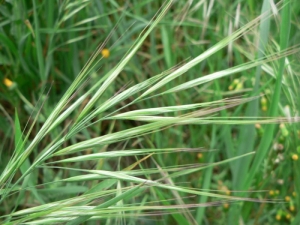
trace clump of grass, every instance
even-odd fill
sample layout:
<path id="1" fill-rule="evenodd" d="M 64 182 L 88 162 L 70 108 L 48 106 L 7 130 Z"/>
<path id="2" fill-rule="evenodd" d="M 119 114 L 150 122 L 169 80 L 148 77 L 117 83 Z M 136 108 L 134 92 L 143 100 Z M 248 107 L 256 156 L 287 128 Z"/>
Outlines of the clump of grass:
<path id="1" fill-rule="evenodd" d="M 245 220 L 250 218 L 249 206 L 259 203 L 278 203 L 277 199 L 259 198 L 250 196 L 249 187 L 256 182 L 256 174 L 266 155 L 274 138 L 275 124 L 298 122 L 299 118 L 294 115 L 278 117 L 278 107 L 287 57 L 299 51 L 298 45 L 288 49 L 288 39 L 283 35 L 288 33 L 290 2 L 273 6 L 282 10 L 280 49 L 272 53 L 266 53 L 268 33 L 265 32 L 271 19 L 269 1 L 265 1 L 261 15 L 257 18 L 229 33 L 227 37 L 212 44 L 201 53 L 179 65 L 149 77 L 138 78 L 136 84 L 124 83 L 121 90 L 115 90 L 114 86 L 126 71 L 142 71 L 132 61 L 136 60 L 135 56 L 148 40 L 153 41 L 153 35 L 160 27 L 162 37 L 163 57 L 168 67 L 174 66 L 175 59 L 171 52 L 172 47 L 171 26 L 162 23 L 173 4 L 183 4 L 166 1 L 151 20 L 147 23 L 123 56 L 104 75 L 101 70 L 104 60 L 109 60 L 117 50 L 105 45 L 114 38 L 118 46 L 123 40 L 115 38 L 117 28 L 122 26 L 123 21 L 119 20 L 117 27 L 112 30 L 104 44 L 99 46 L 53 108 L 49 106 L 44 98 L 40 99 L 26 128 L 23 130 L 17 111 L 14 117 L 14 151 L 7 161 L 0 177 L 2 214 L 0 218 L 4 224 L 79 224 L 100 221 L 111 223 L 127 221 L 133 224 L 146 217 L 153 219 L 161 217 L 166 220 L 180 224 L 197 224 L 203 221 L 205 207 L 222 206 L 229 211 L 229 221 L 239 221 L 240 214 Z M 33 0 L 34 25 L 30 31 L 36 47 L 36 56 L 41 83 L 47 82 L 54 53 L 54 40 L 62 25 L 78 13 L 88 7 L 89 1 L 65 2 L 59 7 L 56 23 L 52 14 L 47 22 L 54 29 L 49 31 L 49 45 L 45 62 L 43 56 L 41 31 L 37 3 Z M 229 46 L 232 52 L 234 42 L 256 28 L 260 22 L 259 52 L 253 60 L 232 67 L 215 71 L 210 61 L 205 76 L 183 78 L 186 73 L 193 71 L 213 56 Z M 251 93 L 244 92 L 244 96 L 233 96 L 224 98 L 219 78 L 228 79 L 238 73 L 243 73 L 253 68 L 256 70 L 255 83 Z M 261 70 L 278 61 L 279 69 L 273 68 L 273 72 L 277 75 L 273 97 L 269 113 L 262 118 L 257 112 L 260 93 L 271 80 L 261 86 Z M 176 104 L 177 98 L 184 96 L 184 91 L 189 94 L 192 87 L 202 95 L 199 85 L 209 85 L 214 84 L 215 95 L 211 101 L 192 101 L 188 97 L 186 103 Z M 256 141 L 254 124 L 267 124 L 264 135 L 258 145 L 258 152 L 254 153 Z M 196 152 L 205 154 L 207 164 L 201 164 L 184 160 L 189 157 Z M 213 2 L 206 6 L 205 22 L 201 35 L 204 38 L 209 29 L 208 24 Z M 187 12 L 196 12 L 203 5 L 199 4 L 191 5 L 186 4 L 183 8 L 188 11 L 178 20 L 181 27 Z M 225 176 L 230 169 L 234 180 L 229 183 L 224 182 L 214 189 L 214 184 Z M 251 148 L 245 148 L 248 129 L 252 129 Z M 188 146 L 183 137 L 186 133 L 185 128 L 189 128 L 192 146 Z M 240 140 L 234 141 L 232 125 L 241 127 L 238 135 Z M 71 30 L 79 24 L 96 21 L 99 17 L 85 19 L 69 28 Z M 165 135 L 168 131 L 181 134 L 175 140 L 171 140 Z M 198 139 L 211 139 L 206 151 L 199 147 L 204 143 Z M 250 56 L 237 46 L 236 55 L 246 57 Z M 235 201 L 251 203 L 232 207 L 228 204 Z M 212 151 L 216 147 L 220 149 L 223 143 L 227 151 Z M 233 94 L 238 95 L 243 88 L 240 84 Z M 168 145 L 175 142 L 182 145 L 179 149 Z M 107 127 L 104 131 L 98 127 L 104 123 Z M 54 3 L 45 3 L 47 7 L 54 8 Z M 283 213 L 278 213 L 274 219 L 282 218 Z M 191 178 L 201 183 L 196 185 L 192 184 Z M 27 105 L 31 103 L 24 97 L 23 102 Z M 199 126 L 212 130 L 197 130 Z M 246 113 L 241 112 L 247 103 Z M 88 34 L 70 41 L 77 41 Z M 51 89 L 44 97 L 51 96 Z M 14 7 L 25 5 L 15 3 Z M 270 171 L 267 164 L 264 171 Z M 213 168 L 218 170 L 214 175 Z M 148 7 L 156 7 L 154 3 Z M 125 14 L 133 15 L 125 10 Z M 75 48 L 71 52 L 79 52 Z"/>

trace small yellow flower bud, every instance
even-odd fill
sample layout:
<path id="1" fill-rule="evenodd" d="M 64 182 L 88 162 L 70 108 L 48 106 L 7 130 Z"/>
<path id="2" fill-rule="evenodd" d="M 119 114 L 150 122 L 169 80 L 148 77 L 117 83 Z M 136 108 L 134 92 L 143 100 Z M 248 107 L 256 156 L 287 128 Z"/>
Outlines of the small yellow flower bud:
<path id="1" fill-rule="evenodd" d="M 296 193 L 295 191 L 291 194 L 295 197 L 296 197 Z"/>
<path id="2" fill-rule="evenodd" d="M 293 160 L 296 161 L 297 161 L 299 157 L 298 156 L 297 154 L 293 154 L 292 157 Z"/>
<path id="3" fill-rule="evenodd" d="M 108 58 L 110 55 L 110 51 L 107 49 L 103 49 L 101 52 L 101 53 L 104 58 Z"/>
<path id="4" fill-rule="evenodd" d="M 291 212 L 292 210 L 292 212 L 295 211 L 295 208 L 292 204 L 289 208 Z"/>
<path id="5" fill-rule="evenodd" d="M 203 154 L 202 153 L 198 153 L 197 156 L 198 159 L 202 159 L 203 158 Z"/>
<path id="6" fill-rule="evenodd" d="M 270 190 L 269 193 L 269 195 L 273 196 L 275 194 L 274 190 Z"/>
<path id="7" fill-rule="evenodd" d="M 281 123 L 279 127 L 281 128 L 279 129 L 281 129 L 285 128 L 285 124 Z"/>
<path id="8" fill-rule="evenodd" d="M 13 82 L 7 78 L 4 78 L 3 82 L 5 86 L 6 85 L 9 89 L 13 84 Z"/>
<path id="9" fill-rule="evenodd" d="M 267 106 L 265 105 L 263 106 L 262 107 L 262 111 L 267 111 Z"/>
<path id="10" fill-rule="evenodd" d="M 259 124 L 255 124 L 255 128 L 260 129 L 261 127 L 261 125 Z"/>
<path id="11" fill-rule="evenodd" d="M 291 199 L 289 196 L 286 196 L 285 199 L 285 201 L 289 202 Z"/>
<path id="12" fill-rule="evenodd" d="M 243 87 L 243 83 L 238 83 L 235 89 L 236 90 L 241 90 Z"/>
<path id="13" fill-rule="evenodd" d="M 239 81 L 239 79 L 235 79 L 234 78 L 233 83 L 237 85 L 237 84 L 241 83 Z"/>
<path id="14" fill-rule="evenodd" d="M 266 105 L 267 101 L 268 100 L 264 97 L 261 98 L 261 103 L 262 105 Z"/>
<path id="15" fill-rule="evenodd" d="M 229 204 L 228 203 L 224 203 L 223 205 L 224 209 L 228 209 L 229 208 Z"/>
<path id="16" fill-rule="evenodd" d="M 286 214 L 286 219 L 289 219 L 287 220 L 291 219 L 291 214 L 287 213 L 289 214 Z"/>
<path id="17" fill-rule="evenodd" d="M 276 220 L 279 220 L 277 221 L 281 220 L 281 215 L 277 214 L 276 216 Z"/>

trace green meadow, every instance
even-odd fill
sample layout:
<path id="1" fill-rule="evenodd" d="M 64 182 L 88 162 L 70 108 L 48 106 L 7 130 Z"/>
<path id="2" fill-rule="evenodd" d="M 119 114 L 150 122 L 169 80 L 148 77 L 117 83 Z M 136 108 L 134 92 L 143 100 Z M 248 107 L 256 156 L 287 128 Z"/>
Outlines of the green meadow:
<path id="1" fill-rule="evenodd" d="M 300 97 L 300 44 L 300 5 L 297 0 L 185 0 L 10 0 L 1 0 L 0 6 L 0 224 L 41 224 L 170 225 L 253 225 L 300 224 Z"/>

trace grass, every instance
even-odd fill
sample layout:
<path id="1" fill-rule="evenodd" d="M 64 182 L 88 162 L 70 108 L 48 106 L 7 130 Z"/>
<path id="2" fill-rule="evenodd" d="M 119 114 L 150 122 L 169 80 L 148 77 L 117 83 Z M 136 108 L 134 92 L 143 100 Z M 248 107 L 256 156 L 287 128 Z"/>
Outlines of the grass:
<path id="1" fill-rule="evenodd" d="M 296 16 L 300 9 L 296 2 L 287 0 L 276 3 L 265 1 L 258 5 L 255 1 L 240 2 L 212 1 L 108 1 L 49 1 L 41 2 L 34 0 L 6 2 L 0 5 L 1 19 L 0 41 L 1 45 L 1 108 L 0 127 L 4 142 L 0 142 L 0 218 L 1 224 L 238 224 L 298 224 L 300 220 L 298 209 L 300 203 L 299 162 L 299 104 L 298 54 L 299 23 Z"/>

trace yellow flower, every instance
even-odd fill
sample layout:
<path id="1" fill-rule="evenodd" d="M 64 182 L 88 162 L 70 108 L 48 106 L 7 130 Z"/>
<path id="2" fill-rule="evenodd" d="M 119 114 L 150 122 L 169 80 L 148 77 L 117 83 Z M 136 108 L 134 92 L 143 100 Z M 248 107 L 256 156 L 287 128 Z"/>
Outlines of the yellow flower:
<path id="1" fill-rule="evenodd" d="M 240 83 L 239 79 L 234 79 L 233 83 L 236 85 Z"/>
<path id="2" fill-rule="evenodd" d="M 8 78 L 4 78 L 3 82 L 4 84 L 5 85 L 9 88 L 13 86 L 14 83 L 10 80 Z"/>
<path id="3" fill-rule="evenodd" d="M 226 190 L 225 193 L 225 194 L 229 196 L 231 194 L 230 190 Z"/>
<path id="4" fill-rule="evenodd" d="M 267 99 L 264 97 L 261 98 L 261 103 L 262 105 L 266 105 L 267 103 Z"/>
<path id="5" fill-rule="evenodd" d="M 110 55 L 110 51 L 109 50 L 105 48 L 105 49 L 102 50 L 101 53 L 104 58 L 108 58 Z"/>
<path id="6" fill-rule="evenodd" d="M 202 159 L 203 158 L 203 154 L 202 153 L 198 153 L 197 156 L 198 159 Z"/>
<path id="7" fill-rule="evenodd" d="M 262 106 L 262 111 L 267 111 L 267 106 L 263 105 L 265 106 Z"/>
<path id="8" fill-rule="evenodd" d="M 297 161 L 299 157 L 298 156 L 297 154 L 293 154 L 292 157 L 293 160 L 296 161 Z"/>
<path id="9" fill-rule="evenodd" d="M 292 210 L 292 212 L 295 211 L 295 208 L 292 204 L 289 208 L 291 212 Z"/>
<path id="10" fill-rule="evenodd" d="M 277 221 L 281 220 L 281 215 L 277 214 L 276 216 L 276 220 L 279 220 Z"/>
<path id="11" fill-rule="evenodd" d="M 236 86 L 235 90 L 241 90 L 243 87 L 243 83 L 238 83 Z"/>
<path id="12" fill-rule="evenodd" d="M 275 192 L 272 190 L 270 190 L 269 192 L 269 196 L 270 194 L 271 196 L 275 195 Z"/>
<path id="13" fill-rule="evenodd" d="M 291 199 L 289 196 L 286 196 L 285 199 L 285 201 L 289 202 Z"/>
<path id="14" fill-rule="evenodd" d="M 289 219 L 287 220 L 291 219 L 291 214 L 286 214 L 286 219 Z"/>
<path id="15" fill-rule="evenodd" d="M 224 203 L 223 205 L 224 209 L 228 209 L 229 208 L 229 204 L 228 203 Z"/>

